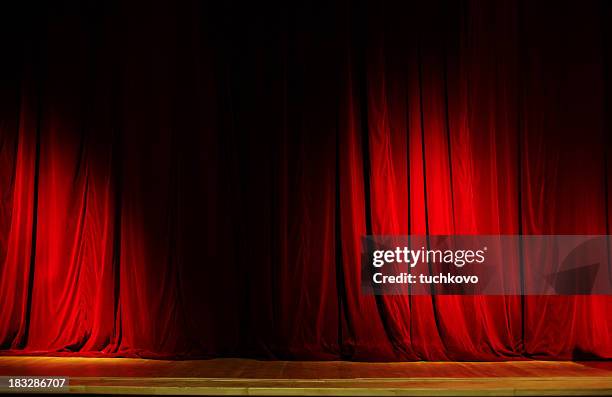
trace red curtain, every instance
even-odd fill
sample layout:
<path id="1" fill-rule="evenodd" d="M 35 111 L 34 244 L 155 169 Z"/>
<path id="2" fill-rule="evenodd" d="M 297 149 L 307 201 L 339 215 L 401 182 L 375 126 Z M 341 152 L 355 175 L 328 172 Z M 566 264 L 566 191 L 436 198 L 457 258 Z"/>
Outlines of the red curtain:
<path id="1" fill-rule="evenodd" d="M 610 91 L 610 5 L 590 1 L 559 2 L 552 8 L 543 3 L 508 1 L 360 3 L 340 1 L 286 5 L 194 2 L 140 3 L 85 2 L 54 4 L 42 9 L 21 8 L 3 12 L 3 47 L 6 55 L 0 73 L 0 346 L 4 354 L 58 354 L 175 357 L 243 356 L 296 359 L 431 360 L 567 359 L 612 358 L 612 296 L 366 296 L 360 291 L 360 237 L 365 234 L 610 234 Z"/>

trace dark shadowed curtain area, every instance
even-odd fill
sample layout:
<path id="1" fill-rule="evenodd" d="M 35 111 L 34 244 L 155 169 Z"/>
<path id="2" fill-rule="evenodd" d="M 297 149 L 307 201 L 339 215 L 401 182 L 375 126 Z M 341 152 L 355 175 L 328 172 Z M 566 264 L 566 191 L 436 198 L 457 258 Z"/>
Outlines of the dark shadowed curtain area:
<path id="1" fill-rule="evenodd" d="M 0 348 L 3 354 L 57 354 L 180 357 L 240 356 L 295 359 L 410 360 L 584 359 L 612 357 L 612 296 L 365 296 L 360 289 L 360 236 L 367 234 L 610 234 L 612 47 L 612 4 L 592 1 L 529 2 L 523 1 L 338 2 L 256 2 L 90 2 L 2 5 L 0 120 Z"/>

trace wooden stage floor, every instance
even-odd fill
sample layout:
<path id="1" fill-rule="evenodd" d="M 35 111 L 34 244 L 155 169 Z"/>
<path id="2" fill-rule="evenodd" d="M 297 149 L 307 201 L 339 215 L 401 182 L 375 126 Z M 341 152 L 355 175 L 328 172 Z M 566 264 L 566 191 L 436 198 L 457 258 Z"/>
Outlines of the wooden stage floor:
<path id="1" fill-rule="evenodd" d="M 428 362 L 382 363 L 280 361 L 261 361 L 241 359 L 227 359 L 176 361 L 111 358 L 21 357 L 0 357 L 0 376 L 70 376 L 70 393 L 116 394 L 285 395 L 418 395 L 424 396 L 443 395 L 612 395 L 612 362 L 555 362 L 533 361 L 507 362 Z"/>

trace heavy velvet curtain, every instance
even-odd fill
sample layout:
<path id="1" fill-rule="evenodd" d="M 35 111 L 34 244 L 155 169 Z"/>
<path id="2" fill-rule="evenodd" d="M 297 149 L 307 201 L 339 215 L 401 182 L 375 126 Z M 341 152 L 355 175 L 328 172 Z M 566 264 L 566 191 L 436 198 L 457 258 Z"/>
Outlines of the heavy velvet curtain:
<path id="1" fill-rule="evenodd" d="M 103 2 L 28 4 L 2 10 L 2 48 L 0 106 L 0 346 L 3 354 L 59 354 L 161 357 L 207 357 L 236 356 L 293 359 L 405 360 L 612 359 L 612 296 L 366 296 L 360 290 L 360 236 L 370 234 L 609 234 L 611 197 L 610 132 L 611 5 L 596 1 L 540 2 L 515 1 L 411 2 L 357 2 L 341 0 L 334 2 Z"/>

